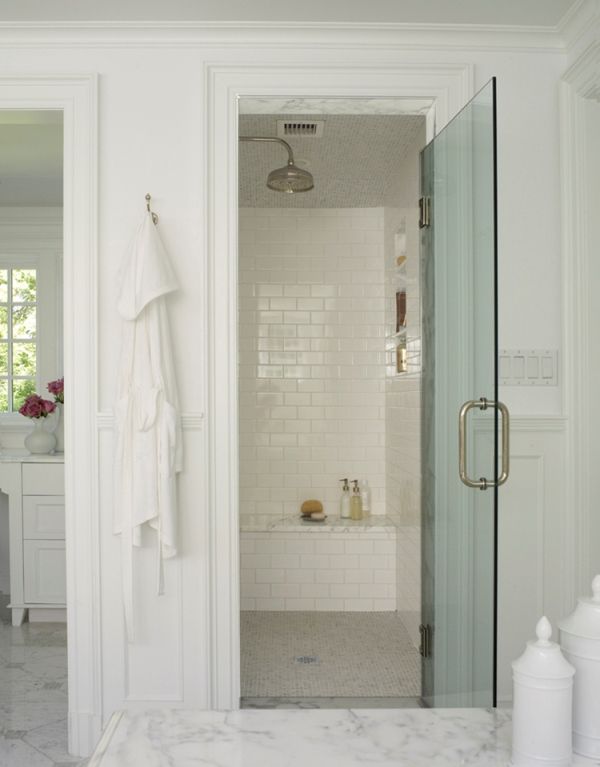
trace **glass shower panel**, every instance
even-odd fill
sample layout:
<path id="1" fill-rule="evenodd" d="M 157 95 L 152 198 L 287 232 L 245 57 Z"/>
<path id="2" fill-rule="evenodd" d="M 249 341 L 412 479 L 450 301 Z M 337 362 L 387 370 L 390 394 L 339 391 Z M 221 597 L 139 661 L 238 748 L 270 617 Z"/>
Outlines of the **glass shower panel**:
<path id="1" fill-rule="evenodd" d="M 421 241 L 423 352 L 422 407 L 422 690 L 425 704 L 439 706 L 489 706 L 495 703 L 495 642 L 496 488 L 482 490 L 466 487 L 459 478 L 458 414 L 465 400 L 497 400 L 496 367 L 496 195 L 495 80 L 491 80 L 421 153 L 422 228 Z M 467 473 L 471 478 L 496 478 L 497 420 L 494 409 L 472 409 L 466 421 Z"/>

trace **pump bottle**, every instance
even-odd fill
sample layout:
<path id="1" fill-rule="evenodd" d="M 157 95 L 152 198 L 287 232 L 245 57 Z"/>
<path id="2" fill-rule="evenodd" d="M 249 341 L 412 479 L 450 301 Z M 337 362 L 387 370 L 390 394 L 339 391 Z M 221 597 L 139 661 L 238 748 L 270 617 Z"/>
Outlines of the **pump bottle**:
<path id="1" fill-rule="evenodd" d="M 353 482 L 354 487 L 353 488 L 351 502 L 350 500 L 351 516 L 352 520 L 361 520 L 363 517 L 362 502 L 360 490 L 358 480 L 354 479 Z"/>
<path id="2" fill-rule="evenodd" d="M 340 499 L 340 517 L 346 519 L 351 518 L 351 508 L 350 489 L 348 483 L 348 479 L 344 478 L 339 481 L 343 483 L 342 493 Z"/>
<path id="3" fill-rule="evenodd" d="M 362 504 L 362 511 L 363 517 L 369 516 L 371 513 L 371 490 L 368 483 L 367 479 L 363 479 L 360 483 L 360 489 Z"/>

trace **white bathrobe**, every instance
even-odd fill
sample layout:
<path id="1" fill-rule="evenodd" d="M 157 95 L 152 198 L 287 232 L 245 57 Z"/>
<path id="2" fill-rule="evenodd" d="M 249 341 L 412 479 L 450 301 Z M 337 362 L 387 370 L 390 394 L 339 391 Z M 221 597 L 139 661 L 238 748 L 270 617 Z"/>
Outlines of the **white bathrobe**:
<path id="1" fill-rule="evenodd" d="M 123 321 L 115 419 L 116 432 L 114 532 L 121 535 L 124 610 L 129 642 L 134 640 L 133 587 L 133 546 L 142 546 L 142 528 L 145 523 L 156 530 L 158 553 L 158 591 L 162 594 L 162 560 L 177 555 L 176 496 L 176 473 L 182 469 L 182 440 L 168 319 L 164 296 L 177 289 L 175 277 L 151 214 L 147 213 L 141 223 L 119 277 L 117 309 Z"/>

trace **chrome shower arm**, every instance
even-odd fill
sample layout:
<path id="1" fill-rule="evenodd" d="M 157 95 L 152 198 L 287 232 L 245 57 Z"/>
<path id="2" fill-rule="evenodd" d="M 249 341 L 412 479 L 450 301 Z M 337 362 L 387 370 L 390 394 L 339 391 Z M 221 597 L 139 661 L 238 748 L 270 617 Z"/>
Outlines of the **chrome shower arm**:
<path id="1" fill-rule="evenodd" d="M 290 145 L 284 140 L 280 138 L 274 137 L 260 137 L 240 136 L 238 141 L 257 142 L 276 142 L 281 144 L 287 149 L 288 155 L 288 165 L 293 165 L 294 161 L 292 149 Z"/>

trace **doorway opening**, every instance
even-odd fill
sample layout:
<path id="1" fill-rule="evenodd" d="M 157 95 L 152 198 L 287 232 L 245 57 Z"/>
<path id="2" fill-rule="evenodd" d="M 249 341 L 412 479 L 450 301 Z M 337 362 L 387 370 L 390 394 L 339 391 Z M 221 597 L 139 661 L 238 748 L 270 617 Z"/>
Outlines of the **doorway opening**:
<path id="1" fill-rule="evenodd" d="M 0 111 L 0 162 L 3 172 L 0 199 L 0 429 L 3 441 L 0 461 L 0 627 L 3 646 L 10 648 L 2 662 L 11 676 L 4 702 L 15 715 L 6 727 L 13 732 L 13 750 L 23 761 L 45 755 L 54 762 L 67 759 L 67 641 L 63 403 L 63 245 L 64 129 L 63 111 L 56 109 L 4 109 Z"/>
<path id="2" fill-rule="evenodd" d="M 268 142 L 243 141 L 239 147 L 238 378 L 239 400 L 239 504 L 241 623 L 241 706 L 373 707 L 418 706 L 421 694 L 420 617 L 420 419 L 419 154 L 427 140 L 425 111 L 418 113 L 402 100 L 336 99 L 294 99 L 293 112 L 287 99 L 240 99 L 239 137 L 276 139 Z M 268 175 L 286 160 L 279 138 L 290 144 L 295 165 L 314 177 L 314 189 L 289 195 L 267 188 Z M 343 477 L 355 482 L 365 511 L 348 520 Z M 316 500 L 315 513 L 302 515 L 303 503 Z"/>

